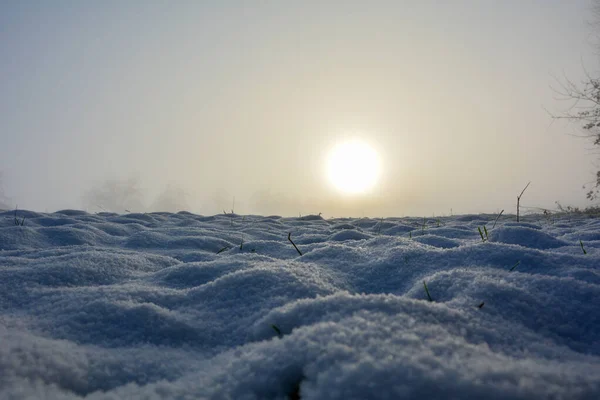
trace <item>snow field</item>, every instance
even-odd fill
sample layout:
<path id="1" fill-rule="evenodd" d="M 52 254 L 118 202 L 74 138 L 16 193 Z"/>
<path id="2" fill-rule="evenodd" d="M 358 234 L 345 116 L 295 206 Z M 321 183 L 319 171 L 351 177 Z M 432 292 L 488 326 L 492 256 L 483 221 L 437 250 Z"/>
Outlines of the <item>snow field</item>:
<path id="1" fill-rule="evenodd" d="M 569 215 L 553 220 L 533 215 L 518 224 L 506 215 L 491 229 L 495 215 L 468 215 L 425 220 L 421 218 L 355 219 L 290 218 L 233 215 L 201 216 L 183 212 L 120 215 L 66 210 L 51 214 L 18 211 L 25 225 L 14 227 L 12 212 L 0 213 L 0 399 L 38 398 L 143 399 L 153 398 L 284 399 L 298 388 L 302 399 L 387 399 L 410 398 L 447 399 L 599 399 L 600 391 L 600 219 Z M 490 236 L 483 242 L 477 229 L 485 225 Z M 289 233 L 304 255 L 300 256 L 287 239 Z M 428 301 L 423 285 L 424 280 L 434 301 Z"/>

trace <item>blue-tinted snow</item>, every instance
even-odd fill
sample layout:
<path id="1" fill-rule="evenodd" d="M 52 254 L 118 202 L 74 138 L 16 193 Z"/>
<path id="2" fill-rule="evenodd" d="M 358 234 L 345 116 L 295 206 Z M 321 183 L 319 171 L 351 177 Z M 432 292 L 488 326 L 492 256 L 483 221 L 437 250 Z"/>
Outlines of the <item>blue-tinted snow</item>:
<path id="1" fill-rule="evenodd" d="M 506 215 L 492 229 L 493 215 L 472 215 L 431 219 L 411 218 L 325 220 L 318 216 L 295 218 L 227 215 L 201 216 L 188 213 L 116 214 L 66 210 L 51 214 L 18 211 L 25 225 L 15 227 L 13 213 L 0 213 L 0 399 L 41 398 L 138 399 L 162 398 L 195 399 L 284 399 L 298 388 L 302 399 L 479 399 L 600 399 L 600 219 L 573 216 L 553 219 L 530 215 L 519 225 Z M 489 240 L 483 242 L 478 230 L 486 225 Z M 288 240 L 288 232 L 304 254 L 300 256 Z M 426 280 L 433 302 L 429 302 L 422 283 Z"/>

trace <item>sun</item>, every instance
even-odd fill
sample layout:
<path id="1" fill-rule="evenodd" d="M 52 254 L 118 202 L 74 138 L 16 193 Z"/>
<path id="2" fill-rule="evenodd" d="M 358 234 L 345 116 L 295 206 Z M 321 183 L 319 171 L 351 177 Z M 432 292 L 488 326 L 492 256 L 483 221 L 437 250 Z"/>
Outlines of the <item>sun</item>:
<path id="1" fill-rule="evenodd" d="M 346 194 L 362 194 L 367 192 L 373 188 L 376 184 L 380 173 L 380 164 L 377 152 L 367 144 L 358 140 L 353 140 L 339 144 L 332 149 L 329 154 L 327 166 L 327 174 L 330 181 L 338 190 Z"/>

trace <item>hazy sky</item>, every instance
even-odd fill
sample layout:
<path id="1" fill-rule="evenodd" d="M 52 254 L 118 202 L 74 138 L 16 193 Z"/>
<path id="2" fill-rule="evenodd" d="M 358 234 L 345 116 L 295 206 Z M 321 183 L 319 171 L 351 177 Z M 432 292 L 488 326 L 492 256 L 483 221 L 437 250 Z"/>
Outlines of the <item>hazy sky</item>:
<path id="1" fill-rule="evenodd" d="M 586 205 L 583 184 L 593 179 L 598 160 L 588 143 L 568 135 L 578 132 L 574 125 L 552 122 L 544 108 L 558 113 L 569 105 L 558 101 L 550 86 L 564 74 L 577 83 L 584 78 L 584 67 L 593 74 L 599 70 L 589 0 L 487 1 L 22 1 L 0 1 L 0 165 L 5 193 L 18 208 L 45 211 L 72 208 L 100 211 L 88 197 L 108 180 L 137 179 L 143 198 L 134 211 L 178 207 L 206 215 L 231 209 L 233 196 L 237 213 L 293 215 L 324 212 L 325 216 L 392 216 L 492 212 L 504 209 L 512 213 L 516 196 L 528 181 L 533 181 L 523 198 L 524 205 L 554 208 L 555 203 Z M 358 196 L 343 196 L 326 180 L 325 165 L 328 152 L 337 143 L 354 137 L 368 143 L 379 153 L 382 175 L 372 192 Z"/>

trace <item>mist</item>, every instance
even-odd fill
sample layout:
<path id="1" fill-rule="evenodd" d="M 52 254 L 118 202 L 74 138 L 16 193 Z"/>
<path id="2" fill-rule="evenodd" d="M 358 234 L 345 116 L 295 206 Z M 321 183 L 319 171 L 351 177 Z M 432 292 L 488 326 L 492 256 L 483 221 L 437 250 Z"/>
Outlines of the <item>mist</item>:
<path id="1" fill-rule="evenodd" d="M 596 69 L 597 55 L 592 42 L 589 1 L 429 2 L 189 2 L 169 3 L 160 1 L 83 3 L 74 1 L 43 3 L 6 2 L 0 5 L 0 169 L 3 173 L 0 207 L 50 211 L 70 208 L 96 212 L 188 211 L 203 214 L 229 213 L 294 216 L 321 213 L 327 217 L 433 215 L 490 212 L 511 208 L 526 182 L 532 182 L 522 200 L 525 207 L 554 209 L 556 201 L 577 206 L 587 205 L 582 185 L 594 178 L 597 158 L 587 142 L 574 138 L 578 127 L 552 120 L 547 111 L 559 112 L 570 105 L 557 101 L 552 85 L 564 76 L 576 82 L 584 79 L 585 69 Z M 380 156 L 381 174 L 372 192 L 351 196 L 336 191 L 324 172 L 328 153 L 337 143 L 358 138 L 373 147 Z"/>

